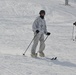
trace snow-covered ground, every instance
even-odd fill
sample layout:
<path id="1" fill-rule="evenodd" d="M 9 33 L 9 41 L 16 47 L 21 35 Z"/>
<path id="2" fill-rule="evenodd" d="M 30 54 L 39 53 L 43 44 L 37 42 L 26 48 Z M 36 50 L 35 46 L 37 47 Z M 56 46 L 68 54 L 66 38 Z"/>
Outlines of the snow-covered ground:
<path id="1" fill-rule="evenodd" d="M 71 1 L 69 6 L 64 6 L 64 1 L 62 0 L 0 0 L 0 75 L 76 75 L 76 41 L 72 41 L 72 36 L 73 22 L 75 22 L 76 20 L 76 3 L 73 2 L 72 4 Z M 49 58 L 57 56 L 58 58 L 58 60 L 54 61 L 52 61 L 46 58 L 41 58 L 35 59 L 30 57 L 31 46 L 29 49 L 26 54 L 27 57 L 22 56 L 22 54 L 25 50 L 33 37 L 32 26 L 32 24 L 35 19 L 38 15 L 38 12 L 42 9 L 46 10 L 46 16 L 45 18 L 47 22 L 47 26 L 48 30 L 49 31 L 53 34 L 51 34 L 46 42 L 46 47 L 45 51 L 46 57 L 50 57 Z M 38 48 L 37 49 L 38 51 Z"/>

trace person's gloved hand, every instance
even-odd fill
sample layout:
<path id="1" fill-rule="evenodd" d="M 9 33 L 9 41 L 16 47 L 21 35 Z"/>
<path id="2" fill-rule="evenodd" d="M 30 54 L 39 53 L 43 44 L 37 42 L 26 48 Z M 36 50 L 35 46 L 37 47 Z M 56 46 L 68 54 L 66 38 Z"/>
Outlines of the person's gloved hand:
<path id="1" fill-rule="evenodd" d="M 36 30 L 36 33 L 39 33 L 39 30 Z"/>
<path id="2" fill-rule="evenodd" d="M 72 24 L 76 26 L 76 22 L 74 23 Z"/>
<path id="3" fill-rule="evenodd" d="M 52 33 L 48 32 L 47 32 L 46 36 L 47 34 L 48 36 Z"/>

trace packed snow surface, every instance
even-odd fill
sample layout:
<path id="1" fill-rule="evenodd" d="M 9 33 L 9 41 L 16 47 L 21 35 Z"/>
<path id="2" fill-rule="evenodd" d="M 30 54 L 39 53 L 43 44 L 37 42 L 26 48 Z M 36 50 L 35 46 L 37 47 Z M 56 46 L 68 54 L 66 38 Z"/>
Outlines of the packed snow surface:
<path id="1" fill-rule="evenodd" d="M 72 40 L 73 22 L 75 22 L 76 20 L 76 1 L 75 3 L 70 1 L 68 6 L 65 6 L 64 4 L 64 0 L 0 0 L 0 75 L 76 75 L 76 41 L 74 41 Z M 26 54 L 26 56 L 22 56 L 23 53 L 26 49 L 33 37 L 32 26 L 33 22 L 38 15 L 39 17 L 39 12 L 42 8 L 43 9 L 46 11 L 46 15 L 45 17 L 47 24 L 47 28 L 50 33 L 51 31 L 51 36 L 49 36 L 46 42 L 46 48 L 44 52 L 46 55 L 46 57 L 44 58 L 30 58 L 31 46 L 28 50 Z M 57 57 L 59 58 L 55 61 L 48 59 L 53 57 Z M 46 39 L 46 34 L 45 37 Z M 37 50 L 38 52 L 38 47 Z M 39 48 L 39 45 L 38 46 Z"/>

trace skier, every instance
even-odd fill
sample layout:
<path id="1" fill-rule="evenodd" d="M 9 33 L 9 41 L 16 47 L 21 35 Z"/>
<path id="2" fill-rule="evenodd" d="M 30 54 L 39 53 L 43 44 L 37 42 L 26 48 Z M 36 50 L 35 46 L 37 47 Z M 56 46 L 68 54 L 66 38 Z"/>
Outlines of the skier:
<path id="1" fill-rule="evenodd" d="M 74 25 L 73 28 L 73 33 L 72 36 L 73 34 L 72 38 L 73 36 L 73 41 L 75 41 L 76 39 L 76 22 L 72 24 Z"/>
<path id="2" fill-rule="evenodd" d="M 43 51 L 44 51 L 45 47 L 44 39 L 44 35 L 45 33 L 48 37 L 50 34 L 50 32 L 47 32 L 47 30 L 46 23 L 44 18 L 45 14 L 45 12 L 46 11 L 42 10 L 39 12 L 40 16 L 38 17 L 37 17 L 33 24 L 32 29 L 33 27 L 34 37 L 36 35 L 35 39 L 34 40 L 33 45 L 31 51 L 31 57 L 37 57 L 36 49 L 39 41 L 40 41 L 40 47 L 38 53 L 39 51 L 39 56 L 41 57 L 45 57 L 45 55 Z"/>

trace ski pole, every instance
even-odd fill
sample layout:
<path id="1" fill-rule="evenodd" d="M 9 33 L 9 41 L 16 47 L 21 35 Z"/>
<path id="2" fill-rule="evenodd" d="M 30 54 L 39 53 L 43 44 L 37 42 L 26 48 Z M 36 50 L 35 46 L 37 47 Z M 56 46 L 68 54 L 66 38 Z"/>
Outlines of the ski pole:
<path id="1" fill-rule="evenodd" d="M 45 42 L 47 40 L 48 36 L 47 36 L 44 41 Z"/>
<path id="2" fill-rule="evenodd" d="M 36 33 L 35 35 L 30 43 L 23 54 L 24 56 L 25 54 L 29 48 L 31 44 L 37 35 Z"/>
<path id="3" fill-rule="evenodd" d="M 73 36 L 74 38 L 74 24 L 73 26 L 72 37 L 72 38 L 74 42 Z"/>

